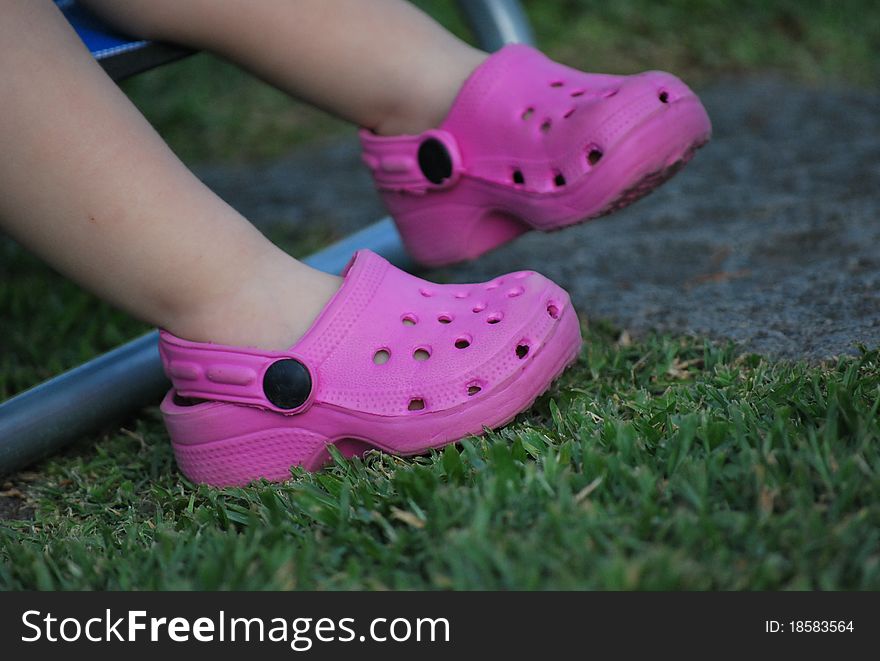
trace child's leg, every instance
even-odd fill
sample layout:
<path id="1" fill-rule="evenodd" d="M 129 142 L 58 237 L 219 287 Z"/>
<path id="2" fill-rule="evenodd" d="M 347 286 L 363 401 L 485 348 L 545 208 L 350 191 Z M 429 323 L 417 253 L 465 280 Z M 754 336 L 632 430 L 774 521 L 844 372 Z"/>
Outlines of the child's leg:
<path id="1" fill-rule="evenodd" d="M 418 133 L 438 125 L 446 115 L 463 82 L 487 55 L 459 40 L 405 0 L 232 0 L 220 3 L 209 0 L 86 0 L 85 3 L 134 35 L 176 42 L 214 51 L 237 62 L 281 88 L 358 125 L 386 135 Z"/>
<path id="2" fill-rule="evenodd" d="M 180 162 L 89 55 L 50 0 L 15 0 L 4 3 L 0 32 L 3 57 L 0 73 L 0 155 L 0 226 L 69 277 L 140 318 L 190 339 L 275 349 L 287 348 L 305 331 L 338 286 L 338 278 L 310 269 L 275 247 L 248 222 L 203 185 Z"/>
<path id="3" fill-rule="evenodd" d="M 526 46 L 509 46 L 490 56 L 469 47 L 404 0 L 186 0 L 83 0 L 131 33 L 210 49 L 237 62 L 281 88 L 370 130 L 360 132 L 365 162 L 412 258 L 426 266 L 441 266 L 476 257 L 531 230 L 552 231 L 613 213 L 643 197 L 674 175 L 711 136 L 711 122 L 695 93 L 673 75 L 657 71 L 627 76 L 590 74 L 563 65 Z"/>
<path id="4" fill-rule="evenodd" d="M 373 447 L 400 454 L 420 453 L 505 423 L 530 405 L 579 353 L 580 325 L 566 292 L 535 272 L 519 272 L 474 285 L 437 285 L 401 272 L 370 251 L 359 251 L 343 281 L 308 268 L 283 254 L 188 172 L 92 60 L 50 0 L 6 0 L 0 25 L 0 100 L 0 225 L 59 269 L 102 296 L 168 331 L 160 335 L 160 354 L 173 387 L 161 406 L 180 467 L 191 479 L 219 485 L 244 484 L 256 478 L 287 479 L 291 464 L 315 469 L 328 460 L 330 443 L 349 456 Z M 355 29 L 381 2 L 232 2 L 241 16 L 224 12 L 227 31 L 258 4 L 264 12 L 239 59 L 254 55 L 253 65 L 269 76 L 289 71 L 291 87 L 302 86 L 306 95 L 358 122 L 386 132 L 416 131 L 439 120 L 428 115 L 383 90 L 383 71 L 392 81 L 409 79 L 407 60 L 421 48 L 409 38 L 451 40 L 418 14 L 391 2 L 366 39 Z M 279 30 L 264 52 L 273 58 L 258 58 L 258 25 L 282 8 L 308 7 L 319 20 L 299 36 L 324 30 L 326 34 L 301 53 L 285 54 Z M 356 69 L 357 59 L 389 47 L 396 30 L 403 30 L 399 77 L 392 76 L 395 61 L 372 56 L 365 86 Z M 325 30 L 337 20 L 346 26 L 329 39 L 347 37 L 355 43 L 335 60 Z M 444 94 L 412 79 L 416 95 L 436 93 L 437 111 Z M 340 77 L 330 81 L 293 72 L 304 70 Z M 311 66 L 286 68 L 288 58 L 298 56 Z M 327 15 L 326 4 L 349 15 Z M 175 4 L 154 1 L 172 13 Z M 303 334 L 323 309 L 311 332 Z M 333 64 L 319 67 L 323 55 Z M 283 351 L 262 352 L 247 346 Z"/>

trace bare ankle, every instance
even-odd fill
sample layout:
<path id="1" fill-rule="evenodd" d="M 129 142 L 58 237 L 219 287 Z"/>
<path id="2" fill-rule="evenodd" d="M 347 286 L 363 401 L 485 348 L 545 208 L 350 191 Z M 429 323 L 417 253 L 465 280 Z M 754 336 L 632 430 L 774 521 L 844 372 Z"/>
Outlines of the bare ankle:
<path id="1" fill-rule="evenodd" d="M 166 326 L 167 330 L 183 338 L 195 341 L 272 350 L 286 350 L 302 337 L 340 285 L 342 279 L 312 269 L 287 257 L 287 264 L 264 266 L 260 271 L 242 279 L 241 285 L 214 301 L 208 300 L 185 313 L 175 316 Z"/>
<path id="2" fill-rule="evenodd" d="M 446 117 L 463 84 L 471 74 L 486 58 L 487 54 L 476 49 L 468 48 L 448 58 L 443 65 L 435 65 L 430 79 L 425 79 L 418 90 L 406 89 L 401 98 L 370 127 L 376 134 L 385 136 L 404 135 L 414 135 L 439 126 Z"/>

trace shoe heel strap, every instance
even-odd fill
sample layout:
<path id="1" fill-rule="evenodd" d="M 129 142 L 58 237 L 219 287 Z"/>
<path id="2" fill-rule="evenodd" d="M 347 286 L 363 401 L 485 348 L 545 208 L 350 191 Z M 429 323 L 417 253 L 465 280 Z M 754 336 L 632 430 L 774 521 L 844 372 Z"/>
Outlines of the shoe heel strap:
<path id="1" fill-rule="evenodd" d="M 403 191 L 419 194 L 450 187 L 457 182 L 463 169 L 457 142 L 451 134 L 443 130 L 434 129 L 418 135 L 386 137 L 376 135 L 366 130 L 361 130 L 360 135 L 363 151 L 362 159 L 372 171 L 378 190 Z"/>
<path id="2" fill-rule="evenodd" d="M 166 331 L 160 331 L 159 349 L 165 371 L 171 381 L 176 393 L 184 397 L 255 406 L 287 415 L 302 413 L 312 404 L 316 388 L 315 373 L 302 358 L 288 352 L 268 352 L 252 349 L 192 342 L 177 337 Z"/>

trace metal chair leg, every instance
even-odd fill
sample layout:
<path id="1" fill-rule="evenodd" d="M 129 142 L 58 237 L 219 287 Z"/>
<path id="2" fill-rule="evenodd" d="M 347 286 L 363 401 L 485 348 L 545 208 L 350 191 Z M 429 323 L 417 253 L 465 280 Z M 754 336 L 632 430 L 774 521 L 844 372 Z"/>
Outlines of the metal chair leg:
<path id="1" fill-rule="evenodd" d="M 534 44 L 534 36 L 526 14 L 518 0 L 457 0 L 458 6 L 469 24 L 480 47 L 484 50 L 492 52 L 509 43 L 519 43 Z"/>

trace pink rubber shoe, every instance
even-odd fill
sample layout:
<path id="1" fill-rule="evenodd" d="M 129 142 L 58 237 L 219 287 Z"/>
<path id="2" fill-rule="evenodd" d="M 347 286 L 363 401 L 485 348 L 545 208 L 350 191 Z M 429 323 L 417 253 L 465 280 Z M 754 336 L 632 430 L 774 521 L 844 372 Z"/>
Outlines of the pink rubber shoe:
<path id="1" fill-rule="evenodd" d="M 526 271 L 505 275 L 485 284 L 435 285 L 400 271 L 373 252 L 359 251 L 347 268 L 343 284 L 304 337 L 286 352 L 275 352 L 185 341 L 162 331 L 159 351 L 173 386 L 161 406 L 179 466 L 189 479 L 219 486 L 245 484 L 257 478 L 285 480 L 292 464 L 315 470 L 329 460 L 328 445 L 333 443 L 346 457 L 374 448 L 401 455 L 418 454 L 504 424 L 530 405 L 577 356 L 581 343 L 579 322 L 565 291 L 538 273 Z"/>
<path id="2" fill-rule="evenodd" d="M 639 199 L 677 172 L 712 135 L 708 115 L 695 94 L 677 78 L 661 71 L 629 76 L 587 74 L 554 62 L 538 51 L 524 45 L 511 45 L 490 56 L 466 81 L 441 127 L 419 135 L 383 137 L 361 130 L 363 157 L 412 257 L 425 265 L 438 266 L 475 257 L 531 229 L 549 231 L 610 213 Z"/>

